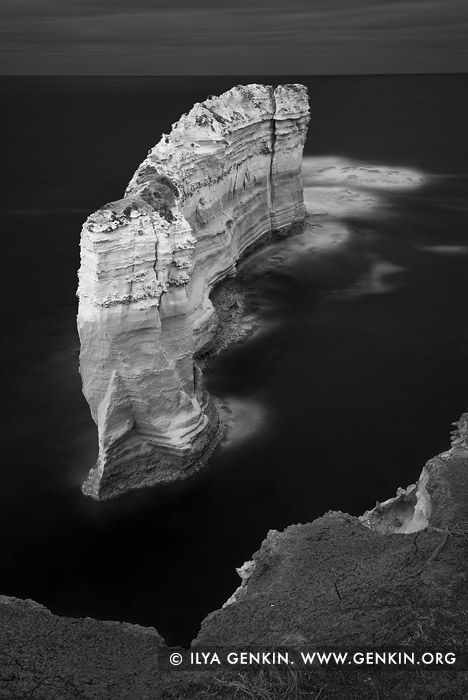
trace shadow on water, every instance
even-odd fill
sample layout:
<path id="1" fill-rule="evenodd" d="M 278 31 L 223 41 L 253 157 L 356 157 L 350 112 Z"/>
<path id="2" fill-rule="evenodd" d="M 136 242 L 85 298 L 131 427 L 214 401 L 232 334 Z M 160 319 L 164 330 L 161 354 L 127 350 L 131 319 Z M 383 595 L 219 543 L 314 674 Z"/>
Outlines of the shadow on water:
<path id="1" fill-rule="evenodd" d="M 308 153 L 339 153 L 371 163 L 414 164 L 422 171 L 438 174 L 416 190 L 353 188 L 353 210 L 340 193 L 351 184 L 336 183 L 341 208 L 327 215 L 330 198 L 323 189 L 318 227 L 309 221 L 313 245 L 297 236 L 253 257 L 239 281 L 256 287 L 261 330 L 245 344 L 231 347 L 211 363 L 205 376 L 209 390 L 227 400 L 233 413 L 233 429 L 205 471 L 183 484 L 139 491 L 113 502 L 98 504 L 82 496 L 79 487 L 96 455 L 96 434 L 80 385 L 74 299 L 82 209 L 90 211 L 106 200 L 120 196 L 124 183 L 159 134 L 196 100 L 222 89 L 177 78 L 176 84 L 136 81 L 98 81 L 88 90 L 85 83 L 20 89 L 8 109 L 18 108 L 18 123 L 35 187 L 13 190 L 4 223 L 10 233 L 4 251 L 22 265 L 5 271 L 8 282 L 4 315 L 9 331 L 2 360 L 3 418 L 0 530 L 3 535 L 1 593 L 35 599 L 59 614 L 124 620 L 157 627 L 169 643 L 189 644 L 205 615 L 223 604 L 240 582 L 234 569 L 252 556 L 269 530 L 311 520 L 332 508 L 359 514 L 417 478 L 426 459 L 448 447 L 450 424 L 466 407 L 467 290 L 466 285 L 466 163 L 461 147 L 467 116 L 458 80 L 304 79 L 316 96 Z M 157 93 L 166 97 L 171 106 L 163 121 Z M 35 124 L 26 119 L 31 97 L 37 106 Z M 140 115 L 133 142 L 130 127 Z M 187 105 L 179 95 L 185 84 Z M 237 82 L 230 78 L 222 90 Z M 361 209 L 367 203 L 374 215 Z"/>

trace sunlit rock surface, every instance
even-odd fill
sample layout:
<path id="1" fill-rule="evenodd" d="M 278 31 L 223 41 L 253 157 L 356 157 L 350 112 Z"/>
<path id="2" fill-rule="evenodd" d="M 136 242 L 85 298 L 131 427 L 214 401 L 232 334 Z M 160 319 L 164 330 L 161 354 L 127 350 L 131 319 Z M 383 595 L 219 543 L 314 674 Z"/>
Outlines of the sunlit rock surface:
<path id="1" fill-rule="evenodd" d="M 424 467 L 416 484 L 412 484 L 407 489 L 399 488 L 395 497 L 379 503 L 371 510 L 367 511 L 360 519 L 365 525 L 382 534 L 398 533 L 407 534 L 420 531 L 428 526 L 440 529 L 466 527 L 468 513 L 468 484 L 466 478 L 466 470 L 468 466 L 468 413 L 461 415 L 460 420 L 454 423 L 455 429 L 452 433 L 451 449 L 429 460 Z"/>
<path id="2" fill-rule="evenodd" d="M 110 498 L 130 489 L 181 478 L 202 465 L 217 442 L 218 419 L 193 358 L 195 353 L 209 344 L 215 327 L 214 310 L 208 295 L 215 285 L 236 271 L 236 263 L 245 251 L 274 231 L 285 232 L 305 217 L 301 179 L 301 162 L 309 115 L 306 89 L 301 85 L 268 86 L 254 85 L 236 87 L 193 107 L 149 153 L 134 175 L 123 199 L 107 204 L 87 219 L 82 230 L 78 325 L 81 343 L 80 363 L 84 392 L 99 432 L 99 458 L 82 489 L 88 496 Z"/>

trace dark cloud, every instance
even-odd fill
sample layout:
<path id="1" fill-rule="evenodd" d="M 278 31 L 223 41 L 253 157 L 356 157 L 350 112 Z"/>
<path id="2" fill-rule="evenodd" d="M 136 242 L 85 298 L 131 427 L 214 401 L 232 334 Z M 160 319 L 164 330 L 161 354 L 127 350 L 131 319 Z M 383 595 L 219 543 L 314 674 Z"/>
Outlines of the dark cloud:
<path id="1" fill-rule="evenodd" d="M 103 73 L 126 74 L 294 73 L 303 74 L 326 73 L 468 71 L 468 57 L 466 34 L 468 16 L 466 0 L 412 0 L 391 2 L 384 0 L 290 0 L 286 3 L 273 0 L 236 0 L 235 4 L 214 0 L 204 0 L 195 4 L 187 0 L 112 0 L 17 0 L 3 0 L 5 22 L 0 27 L 0 59 L 2 73 Z"/>

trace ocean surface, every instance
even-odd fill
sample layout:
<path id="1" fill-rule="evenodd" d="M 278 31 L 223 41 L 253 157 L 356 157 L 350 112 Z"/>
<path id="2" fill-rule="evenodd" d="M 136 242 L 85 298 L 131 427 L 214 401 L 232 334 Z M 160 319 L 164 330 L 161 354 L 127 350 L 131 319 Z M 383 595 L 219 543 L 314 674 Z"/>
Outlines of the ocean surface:
<path id="1" fill-rule="evenodd" d="M 434 76 L 230 78 L 0 78 L 4 123 L 2 237 L 2 429 L 0 502 L 1 566 L 0 593 L 34 599 L 59 614 L 122 620 L 155 626 L 169 643 L 189 644 L 205 615 L 223 604 L 240 582 L 235 570 L 258 549 L 268 530 L 311 520 L 333 508 L 358 515 L 416 480 L 426 460 L 449 447 L 451 425 L 468 406 L 468 230 L 467 75 Z M 232 347 L 212 362 L 205 376 L 210 390 L 230 403 L 234 420 L 227 442 L 218 449 L 206 471 L 181 485 L 148 489 L 102 505 L 82 496 L 80 486 L 97 455 L 96 431 L 80 388 L 76 323 L 80 228 L 87 215 L 104 203 L 118 198 L 146 153 L 194 103 L 241 82 L 304 82 L 310 90 L 311 120 L 305 151 L 304 180 L 310 202 L 326 199 L 314 245 L 303 237 L 283 243 L 249 261 L 245 283 L 257 285 L 261 331 L 244 344 Z M 342 204 L 331 213 L 336 192 Z"/>

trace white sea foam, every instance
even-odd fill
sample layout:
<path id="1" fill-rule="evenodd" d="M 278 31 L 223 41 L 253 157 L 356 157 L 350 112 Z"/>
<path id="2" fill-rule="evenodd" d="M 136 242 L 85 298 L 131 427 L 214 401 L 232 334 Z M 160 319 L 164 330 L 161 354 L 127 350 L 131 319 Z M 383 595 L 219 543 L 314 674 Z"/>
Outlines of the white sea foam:
<path id="1" fill-rule="evenodd" d="M 303 232 L 292 237 L 273 244 L 252 254 L 243 267 L 251 275 L 264 274 L 272 270 L 277 270 L 283 268 L 290 268 L 307 254 L 324 252 L 346 242 L 351 236 L 349 228 L 339 221 L 321 220 L 317 222 L 314 217 L 309 216 L 305 219 Z"/>
<path id="2" fill-rule="evenodd" d="M 385 198 L 385 192 L 416 189 L 425 182 L 426 176 L 417 171 L 406 168 L 395 169 L 389 166 L 379 165 L 371 165 L 337 156 L 318 156 L 303 158 L 302 177 L 304 192 L 304 200 L 308 213 L 315 217 L 340 217 L 356 215 L 376 218 L 388 215 L 390 210 Z"/>
<path id="3" fill-rule="evenodd" d="M 437 245 L 433 246 L 418 246 L 418 249 L 427 252 L 436 254 L 449 255 L 464 255 L 468 254 L 468 246 L 456 245 Z"/>
<path id="4" fill-rule="evenodd" d="M 400 282 L 394 277 L 397 273 L 402 273 L 406 269 L 376 256 L 372 256 L 373 260 L 369 271 L 365 274 L 354 284 L 343 290 L 335 291 L 329 295 L 336 299 L 359 299 L 366 295 L 385 294 L 393 292 L 400 286 Z"/>
<path id="5" fill-rule="evenodd" d="M 402 190 L 415 189 L 421 186 L 427 178 L 422 172 L 407 168 L 395 168 L 391 166 L 369 164 L 337 156 L 313 156 L 303 158 L 302 178 L 304 187 L 323 185 L 332 185 L 375 190 Z"/>
<path id="6" fill-rule="evenodd" d="M 343 187 L 332 185 L 316 185 L 304 187 L 304 200 L 307 211 L 311 216 L 318 217 L 342 217 L 354 214 L 372 216 L 373 218 L 383 215 L 385 208 L 381 197 L 377 194 L 350 188 L 349 186 Z"/>
<path id="7" fill-rule="evenodd" d="M 376 219 L 391 214 L 391 206 L 387 201 L 386 193 L 418 189 L 425 181 L 426 176 L 416 170 L 380 165 L 376 166 L 336 156 L 325 157 L 307 157 L 303 159 L 302 177 L 307 215 L 302 233 L 272 245 L 253 254 L 245 264 L 247 274 L 262 275 L 281 268 L 291 268 L 309 253 L 326 254 L 338 248 L 352 239 L 353 233 L 343 219 L 349 215 Z M 392 293 L 401 283 L 397 275 L 405 269 L 373 254 L 369 270 L 354 284 L 342 290 L 330 292 L 331 297 L 338 299 L 358 299 L 367 295 Z M 229 397 L 224 400 L 229 419 L 228 433 L 223 443 L 224 447 L 231 447 L 259 432 L 267 421 L 265 409 L 253 398 L 242 399 Z M 271 331 L 280 321 L 268 322 L 264 319 L 257 330 L 257 334 Z"/>
<path id="8" fill-rule="evenodd" d="M 225 410 L 229 413 L 229 421 L 227 433 L 222 445 L 225 447 L 231 447 L 238 444 L 259 432 L 266 423 L 266 413 L 265 409 L 259 402 L 252 398 L 224 397 L 223 402 Z"/>

